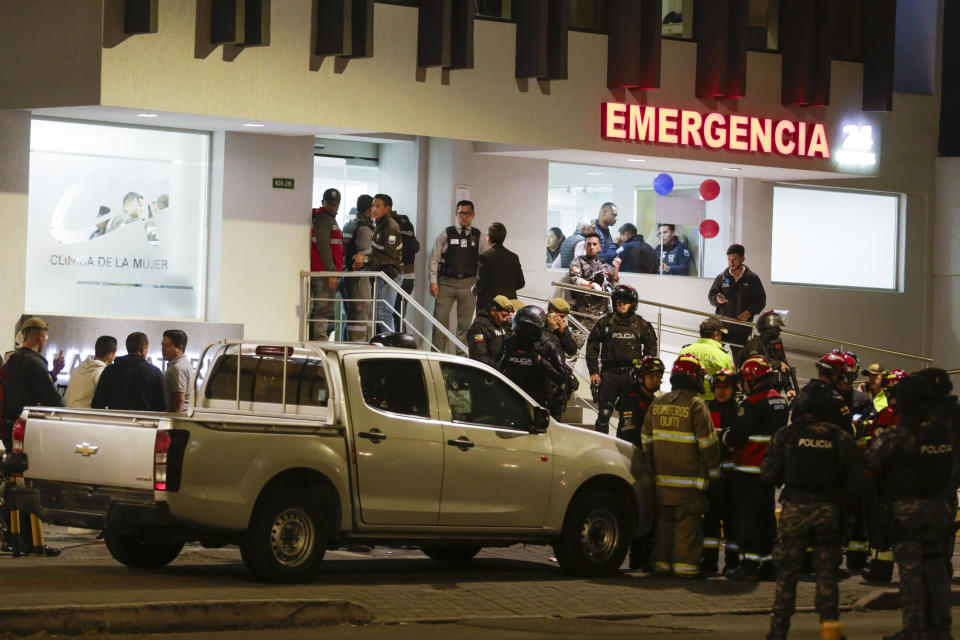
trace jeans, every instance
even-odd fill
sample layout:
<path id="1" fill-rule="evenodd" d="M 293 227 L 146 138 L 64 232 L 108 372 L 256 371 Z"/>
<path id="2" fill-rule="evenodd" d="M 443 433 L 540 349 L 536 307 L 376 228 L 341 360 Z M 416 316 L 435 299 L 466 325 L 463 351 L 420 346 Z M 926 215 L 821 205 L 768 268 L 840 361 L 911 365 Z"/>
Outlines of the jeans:
<path id="1" fill-rule="evenodd" d="M 383 276 L 377 279 L 376 288 L 376 296 L 377 300 L 376 317 L 377 323 L 374 331 L 374 335 L 384 332 L 393 332 L 394 328 L 394 306 L 397 296 L 397 291 L 392 287 L 383 281 Z M 402 285 L 403 273 L 399 273 L 391 279 L 398 285 Z"/>

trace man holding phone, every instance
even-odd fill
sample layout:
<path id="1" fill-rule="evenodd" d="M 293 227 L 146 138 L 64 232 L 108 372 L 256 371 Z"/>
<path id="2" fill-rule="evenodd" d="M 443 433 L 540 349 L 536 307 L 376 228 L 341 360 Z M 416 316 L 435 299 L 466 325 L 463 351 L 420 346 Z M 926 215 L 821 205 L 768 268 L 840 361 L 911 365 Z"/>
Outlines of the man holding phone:
<path id="1" fill-rule="evenodd" d="M 717 315 L 749 322 L 762 311 L 766 304 L 766 296 L 761 279 L 744 264 L 745 248 L 739 244 L 732 244 L 727 250 L 728 268 L 716 277 L 708 293 L 708 298 L 711 305 L 715 306 Z M 727 323 L 727 339 L 735 361 L 741 348 L 745 345 L 752 331 L 751 327 Z"/>

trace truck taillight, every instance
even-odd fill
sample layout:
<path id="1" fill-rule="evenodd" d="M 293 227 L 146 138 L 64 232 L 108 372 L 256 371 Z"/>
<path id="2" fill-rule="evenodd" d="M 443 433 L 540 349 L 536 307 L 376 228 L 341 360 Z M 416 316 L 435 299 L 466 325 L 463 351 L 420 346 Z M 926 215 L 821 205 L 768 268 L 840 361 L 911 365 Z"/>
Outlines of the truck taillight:
<path id="1" fill-rule="evenodd" d="M 173 429 L 171 430 L 158 430 L 155 437 L 154 458 L 154 491 L 175 492 L 179 490 L 183 461 L 187 443 L 189 439 L 189 431 Z"/>
<path id="2" fill-rule="evenodd" d="M 19 418 L 15 422 L 12 428 L 12 453 L 22 453 L 23 451 L 26 423 L 26 422 L 23 418 Z"/>

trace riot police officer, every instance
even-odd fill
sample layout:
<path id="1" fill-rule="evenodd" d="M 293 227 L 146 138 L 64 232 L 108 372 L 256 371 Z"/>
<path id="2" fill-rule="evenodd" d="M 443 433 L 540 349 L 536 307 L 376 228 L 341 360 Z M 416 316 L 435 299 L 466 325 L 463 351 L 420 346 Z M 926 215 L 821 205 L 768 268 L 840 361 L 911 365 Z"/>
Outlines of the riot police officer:
<path id="1" fill-rule="evenodd" d="M 505 296 L 499 295 L 494 297 L 488 309 L 482 309 L 478 312 L 474 321 L 467 331 L 467 339 L 470 358 L 492 366 L 499 360 L 502 354 L 504 341 L 508 333 L 506 319 L 513 312 L 509 301 Z"/>
<path id="2" fill-rule="evenodd" d="M 816 578 L 816 609 L 821 619 L 821 638 L 842 638 L 838 607 L 837 570 L 839 564 L 843 503 L 857 494 L 863 471 L 861 456 L 851 435 L 845 430 L 829 421 L 839 410 L 837 399 L 828 386 L 816 385 L 807 389 L 806 402 L 791 424 L 776 433 L 762 462 L 760 479 L 771 486 L 784 486 L 780 498 L 782 505 L 775 555 L 777 566 L 777 585 L 768 640 L 786 639 L 795 605 L 797 583 L 807 548 L 812 546 Z"/>
<path id="3" fill-rule="evenodd" d="M 546 406 L 548 401 L 547 386 L 549 382 L 563 384 L 566 380 L 567 374 L 561 356 L 551 342 L 542 339 L 542 334 L 546 319 L 546 313 L 538 307 L 528 305 L 516 312 L 512 322 L 512 334 L 505 339 L 502 356 L 496 367 L 541 405 Z"/>
<path id="4" fill-rule="evenodd" d="M 785 325 L 783 317 L 771 310 L 762 313 L 756 323 L 758 334 L 749 339 L 737 355 L 737 364 L 739 368 L 752 355 L 763 355 L 774 372 L 774 389 L 792 399 L 798 390 L 793 381 L 794 374 L 788 362 L 781 337 L 781 330 Z"/>
<path id="5" fill-rule="evenodd" d="M 827 392 L 836 396 L 835 401 L 830 406 L 834 407 L 835 413 L 822 419 L 837 425 L 845 429 L 853 435 L 850 410 L 839 394 L 837 390 L 841 382 L 848 372 L 846 361 L 839 353 L 827 353 L 817 363 L 818 377 L 809 381 L 800 391 L 792 404 L 791 415 L 791 420 L 796 420 L 805 410 L 804 406 L 808 399 L 816 398 Z"/>
<path id="6" fill-rule="evenodd" d="M 890 514 L 893 552 L 900 574 L 900 598 L 903 609 L 903 629 L 887 639 L 951 638 L 950 584 L 944 557 L 943 540 L 952 525 L 952 510 L 946 496 L 952 485 L 953 454 L 950 429 L 943 421 L 930 419 L 929 408 L 932 392 L 924 379 L 912 376 L 904 379 L 888 391 L 888 397 L 895 398 L 901 420 L 895 429 L 887 429 L 877 435 L 866 455 L 867 468 L 878 474 L 881 496 Z"/>
<path id="7" fill-rule="evenodd" d="M 648 355 L 657 355 L 657 337 L 651 325 L 636 313 L 639 298 L 635 289 L 627 285 L 617 285 L 611 297 L 615 310 L 602 318 L 594 325 L 587 340 L 586 360 L 592 386 L 597 386 L 598 417 L 595 426 L 596 430 L 602 433 L 608 433 L 609 423 L 616 401 L 630 382 L 630 374 L 634 361 Z"/>

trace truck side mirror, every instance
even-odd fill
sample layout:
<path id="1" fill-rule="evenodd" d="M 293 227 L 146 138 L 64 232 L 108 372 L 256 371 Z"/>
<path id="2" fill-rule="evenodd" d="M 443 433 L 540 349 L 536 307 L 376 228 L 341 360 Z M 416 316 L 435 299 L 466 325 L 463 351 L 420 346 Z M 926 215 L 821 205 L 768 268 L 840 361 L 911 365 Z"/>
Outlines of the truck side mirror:
<path id="1" fill-rule="evenodd" d="M 533 433 L 546 433 L 549 424 L 550 416 L 549 411 L 544 407 L 538 406 L 534 408 Z"/>

